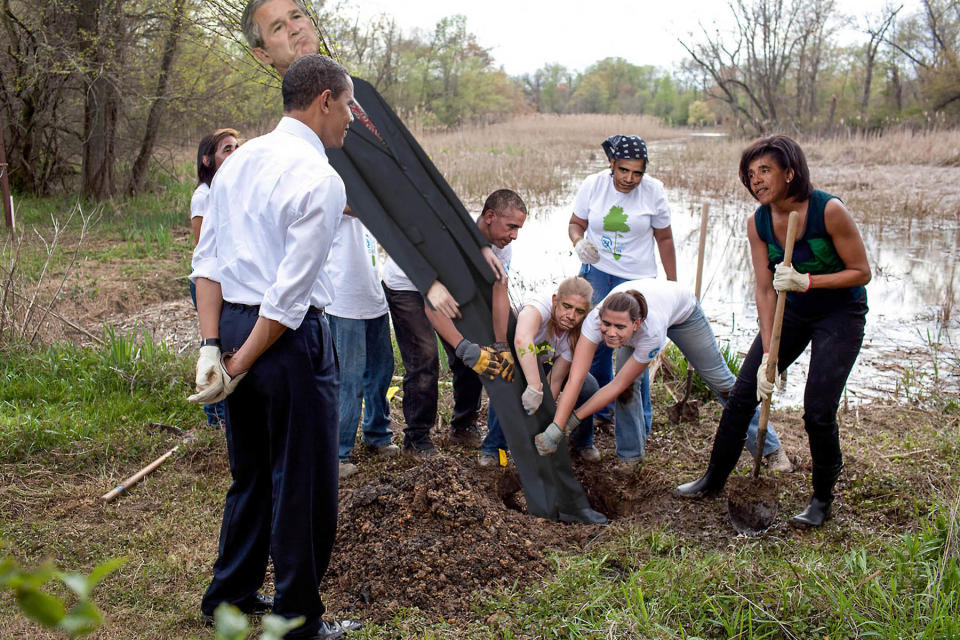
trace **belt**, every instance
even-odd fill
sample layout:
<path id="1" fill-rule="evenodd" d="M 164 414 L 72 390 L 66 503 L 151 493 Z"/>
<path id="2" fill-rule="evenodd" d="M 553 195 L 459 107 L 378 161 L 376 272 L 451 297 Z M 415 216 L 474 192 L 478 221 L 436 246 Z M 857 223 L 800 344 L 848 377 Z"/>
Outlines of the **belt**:
<path id="1" fill-rule="evenodd" d="M 245 311 L 253 311 L 259 314 L 260 305 L 250 305 L 239 303 L 235 303 L 227 301 L 223 301 L 225 305 L 229 305 Z M 311 305 L 308 310 L 308 312 L 314 312 L 325 317 L 325 308 Z"/>

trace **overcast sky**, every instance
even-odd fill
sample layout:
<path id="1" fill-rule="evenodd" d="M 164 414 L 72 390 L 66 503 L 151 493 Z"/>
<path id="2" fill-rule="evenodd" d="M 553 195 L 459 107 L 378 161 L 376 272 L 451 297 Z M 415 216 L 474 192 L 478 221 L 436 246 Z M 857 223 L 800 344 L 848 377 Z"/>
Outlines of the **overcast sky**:
<path id="1" fill-rule="evenodd" d="M 686 41 L 690 32 L 701 33 L 698 24 L 729 24 L 730 8 L 721 0 L 631 0 L 627 2 L 610 0 L 400 0 L 353 0 L 353 6 L 359 6 L 365 15 L 384 13 L 394 16 L 405 32 L 415 27 L 430 32 L 441 17 L 459 14 L 467 16 L 467 29 L 476 36 L 480 45 L 491 50 L 496 62 L 512 75 L 531 72 L 547 63 L 559 63 L 573 70 L 581 71 L 591 64 L 606 57 L 622 57 L 635 64 L 669 67 L 683 60 L 686 54 L 677 39 L 682 37 Z M 878 14 L 884 0 L 835 0 L 841 13 L 862 19 L 866 14 Z M 905 7 L 901 15 L 911 13 L 920 0 L 901 0 Z M 849 32 L 843 37 L 854 38 Z"/>

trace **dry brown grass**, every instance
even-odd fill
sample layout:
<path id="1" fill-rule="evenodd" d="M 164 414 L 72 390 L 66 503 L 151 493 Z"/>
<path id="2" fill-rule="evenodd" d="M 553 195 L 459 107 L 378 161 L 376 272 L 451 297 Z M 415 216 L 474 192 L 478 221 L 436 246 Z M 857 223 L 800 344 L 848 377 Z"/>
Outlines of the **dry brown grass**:
<path id="1" fill-rule="evenodd" d="M 960 130 L 934 130 L 923 132 L 895 130 L 886 133 L 848 135 L 826 138 L 798 139 L 806 154 L 815 186 L 842 198 L 857 219 L 880 224 L 909 224 L 913 221 L 924 220 L 936 225 L 954 222 L 960 217 L 960 192 L 955 188 L 960 181 Z M 697 138 L 684 144 L 668 145 L 657 157 L 656 175 L 670 188 L 681 188 L 698 197 L 709 197 L 740 201 L 751 208 L 754 202 L 740 182 L 737 173 L 740 151 L 750 142 L 744 138 L 724 137 L 720 138 Z"/>
<path id="2" fill-rule="evenodd" d="M 684 135 L 682 131 L 665 127 L 659 119 L 648 116 L 582 115 L 556 115 L 538 114 L 486 126 L 468 127 L 446 132 L 413 131 L 436 164 L 471 211 L 479 208 L 485 196 L 497 188 L 511 188 L 517 191 L 529 202 L 544 205 L 569 196 L 565 189 L 577 168 L 586 162 L 604 162 L 600 144 L 606 137 L 619 133 L 630 133 L 642 136 L 647 140 L 660 140 Z"/>

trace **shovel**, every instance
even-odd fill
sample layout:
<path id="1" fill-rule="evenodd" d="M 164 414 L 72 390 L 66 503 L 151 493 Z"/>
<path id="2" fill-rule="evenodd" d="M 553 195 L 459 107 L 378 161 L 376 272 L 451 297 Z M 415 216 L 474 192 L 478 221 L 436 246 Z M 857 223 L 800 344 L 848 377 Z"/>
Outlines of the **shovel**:
<path id="1" fill-rule="evenodd" d="M 761 460 L 766 436 L 770 409 L 770 398 L 765 398 L 762 402 L 752 477 L 733 478 L 728 489 L 728 513 L 732 524 L 739 533 L 747 535 L 755 535 L 769 528 L 777 515 L 777 487 L 774 481 L 759 477 Z M 786 292 L 778 292 L 766 371 L 758 371 L 758 375 L 764 375 L 769 380 L 775 380 L 777 372 L 777 365 L 783 317 L 786 301 Z M 783 264 L 790 266 L 797 230 L 799 214 L 795 211 L 789 214 Z"/>
<path id="2" fill-rule="evenodd" d="M 684 394 L 680 401 L 671 406 L 668 412 L 675 424 L 679 424 L 684 418 L 697 419 L 697 413 L 695 408 L 686 404 L 692 389 L 693 375 L 693 369 L 688 365 Z M 702 207 L 699 235 L 698 258 L 696 275 L 695 294 L 698 301 L 700 300 L 703 266 L 706 236 L 706 230 L 709 211 L 709 202 L 703 202 Z"/>

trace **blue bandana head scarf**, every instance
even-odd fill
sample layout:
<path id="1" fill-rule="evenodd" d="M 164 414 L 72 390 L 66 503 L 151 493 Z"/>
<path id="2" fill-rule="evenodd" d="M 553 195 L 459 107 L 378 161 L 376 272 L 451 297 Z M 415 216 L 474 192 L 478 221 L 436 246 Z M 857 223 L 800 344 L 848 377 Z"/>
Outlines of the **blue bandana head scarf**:
<path id="1" fill-rule="evenodd" d="M 646 162 L 648 158 L 646 145 L 643 139 L 633 135 L 628 136 L 624 135 L 614 135 L 603 141 L 601 145 L 605 152 L 609 160 L 628 160 L 641 159 Z"/>

